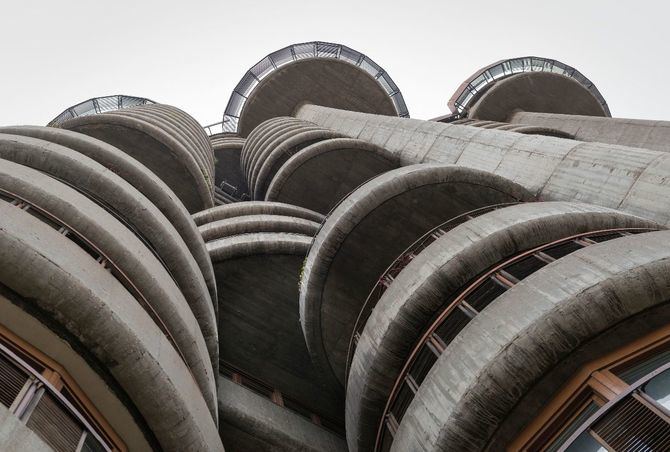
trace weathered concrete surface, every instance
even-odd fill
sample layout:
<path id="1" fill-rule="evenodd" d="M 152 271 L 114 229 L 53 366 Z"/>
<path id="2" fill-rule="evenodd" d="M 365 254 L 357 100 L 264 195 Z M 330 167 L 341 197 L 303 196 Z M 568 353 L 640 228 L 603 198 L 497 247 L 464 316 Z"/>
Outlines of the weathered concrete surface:
<path id="1" fill-rule="evenodd" d="M 17 417 L 8 410 L 4 405 L 0 405 L 0 449 L 7 452 L 44 451 L 46 452 L 53 451 L 39 436 L 30 429 Z"/>
<path id="2" fill-rule="evenodd" d="M 0 127 L 0 134 L 22 135 L 39 139 L 62 145 L 92 159 L 119 176 L 134 187 L 140 194 L 136 194 L 136 203 L 143 204 L 143 194 L 154 206 L 158 208 L 174 227 L 181 237 L 196 261 L 206 282 L 212 300 L 216 300 L 216 285 L 211 262 L 203 240 L 187 210 L 168 186 L 151 171 L 139 162 L 120 150 L 104 142 L 89 136 L 67 130 L 49 127 L 27 126 Z M 160 244 L 164 241 L 171 242 L 165 238 L 151 240 Z M 154 225 L 150 229 L 155 230 L 161 230 Z M 153 208 L 149 205 L 148 210 L 153 213 Z M 162 249 L 165 245 L 156 247 Z"/>
<path id="3" fill-rule="evenodd" d="M 510 122 L 552 128 L 571 134 L 575 139 L 581 141 L 606 143 L 643 148 L 666 152 L 670 152 L 670 121 L 594 117 L 590 116 L 525 112 L 514 112 L 509 119 Z"/>
<path id="4" fill-rule="evenodd" d="M 235 136 L 211 137 L 212 148 L 215 156 L 215 184 L 218 188 L 224 182 L 235 187 L 240 194 L 249 193 L 249 189 L 246 182 L 246 179 L 241 169 L 241 151 L 244 145 L 245 140 L 234 135 Z"/>
<path id="5" fill-rule="evenodd" d="M 670 156 L 666 152 L 598 143 L 586 143 L 572 140 L 447 124 L 342 111 L 305 104 L 298 112 L 297 116 L 340 132 L 351 137 L 366 140 L 397 155 L 402 165 L 424 162 L 440 162 L 475 168 L 505 177 L 522 185 L 541 199 L 549 201 L 578 201 L 622 210 L 666 225 L 670 224 L 670 180 L 666 177 L 670 169 Z"/>
<path id="6" fill-rule="evenodd" d="M 626 237 L 591 246 L 564 257 L 541 269 L 507 291 L 474 318 L 442 354 L 424 381 L 407 411 L 394 440 L 392 451 L 420 450 L 425 451 L 498 448 L 507 442 L 498 436 L 495 444 L 489 442 L 503 421 L 519 402 L 532 404 L 538 410 L 551 394 L 564 384 L 568 376 L 583 364 L 583 348 L 587 349 L 587 360 L 618 347 L 658 327 L 658 321 L 667 322 L 670 318 L 667 302 L 670 298 L 670 232 L 662 231 Z M 564 367 L 563 373 L 553 373 L 541 383 L 550 390 L 535 401 L 522 400 L 546 375 L 558 367 Z M 645 322 L 636 321 L 635 316 L 648 314 Z M 615 328 L 618 334 L 606 334 Z"/>
<path id="7" fill-rule="evenodd" d="M 302 417 L 286 408 L 280 407 L 269 400 L 221 376 L 219 382 L 220 391 L 218 397 L 221 420 L 219 428 L 227 450 L 231 452 L 265 451 L 272 452 L 347 452 L 345 440 Z"/>
<path id="8" fill-rule="evenodd" d="M 459 119 L 448 123 L 455 125 L 465 125 L 473 127 L 480 127 L 484 129 L 496 129 L 525 134 L 529 134 L 551 136 L 560 138 L 573 139 L 575 138 L 573 134 L 551 127 L 524 124 L 503 122 L 477 120 L 469 118 Z"/>
<path id="9" fill-rule="evenodd" d="M 0 159 L 0 187 L 45 210 L 58 218 L 71 229 L 79 232 L 100 250 L 128 279 L 139 292 L 143 294 L 152 311 L 156 313 L 183 354 L 185 362 L 191 370 L 214 417 L 216 418 L 216 374 L 218 353 L 210 355 L 199 325 L 187 303 L 174 281 L 157 259 L 137 237 L 121 223 L 103 209 L 70 187 L 40 172 L 15 163 Z M 93 258 L 89 258 L 89 265 L 99 265 Z"/>
<path id="10" fill-rule="evenodd" d="M 336 138 L 321 141 L 307 146 L 283 161 L 268 187 L 265 196 L 265 200 L 283 202 L 304 207 L 321 213 L 326 214 L 342 199 L 359 185 L 375 176 L 398 167 L 397 157 L 388 152 L 364 141 L 345 138 Z"/>
<path id="11" fill-rule="evenodd" d="M 507 77 L 494 83 L 486 89 L 469 109 L 468 117 L 475 119 L 498 121 L 509 121 L 509 116 L 517 110 L 537 112 L 571 114 L 595 116 L 608 116 L 599 101 L 588 89 L 572 78 L 560 74 L 545 72 L 526 72 Z"/>
<path id="12" fill-rule="evenodd" d="M 276 134 L 288 131 L 306 124 L 306 122 L 290 117 L 276 117 L 265 121 L 254 128 L 248 136 L 243 147 L 241 154 L 241 167 L 246 176 L 251 160 L 268 141 L 276 137 Z"/>
<path id="13" fill-rule="evenodd" d="M 255 201 L 237 203 L 232 205 L 220 206 L 199 212 L 193 216 L 196 225 L 200 226 L 217 221 L 240 216 L 255 215 L 261 214 L 266 215 L 282 215 L 300 218 L 320 223 L 324 220 L 324 216 L 308 209 L 279 202 Z"/>
<path id="14" fill-rule="evenodd" d="M 60 127 L 95 137 L 120 149 L 139 161 L 150 169 L 173 190 L 191 213 L 213 206 L 213 178 L 209 174 L 202 156 L 194 147 L 185 145 L 183 141 L 176 138 L 177 133 L 172 126 L 163 121 L 137 111 L 133 113 L 131 108 L 103 114 L 74 118 L 63 123 Z"/>
<path id="15" fill-rule="evenodd" d="M 150 318 L 113 276 L 100 265 L 90 265 L 90 257 L 75 244 L 28 213 L 5 202 L 0 202 L 0 246 L 3 261 L 13 265 L 0 265 L 0 282 L 30 302 L 68 332 L 107 369 L 125 391 L 142 415 L 164 449 L 173 450 L 223 450 L 216 426 L 198 387 L 186 366 Z"/>
<path id="16" fill-rule="evenodd" d="M 484 214 L 452 229 L 431 244 L 403 269 L 380 299 L 367 322 L 353 356 L 347 386 L 346 411 L 347 435 L 350 451 L 364 451 L 373 449 L 379 423 L 393 386 L 412 350 L 431 323 L 451 302 L 482 273 L 509 258 L 530 249 L 567 237 L 591 231 L 627 227 L 654 228 L 654 223 L 610 209 L 577 203 L 547 202 L 521 204 L 503 208 Z"/>
<path id="17" fill-rule="evenodd" d="M 275 174 L 279 171 L 282 166 L 294 153 L 311 144 L 320 142 L 324 140 L 343 137 L 342 135 L 322 128 L 315 128 L 312 130 L 305 130 L 279 143 L 275 146 L 272 146 L 271 151 L 261 156 L 257 164 L 255 173 L 252 177 L 253 186 L 252 193 L 256 199 L 264 199 L 267 188 Z"/>
<path id="18" fill-rule="evenodd" d="M 313 58 L 301 60 L 286 64 L 268 75 L 251 92 L 240 114 L 238 130 L 241 136 L 245 137 L 258 125 L 267 119 L 279 116 L 289 116 L 300 103 L 307 101 L 320 105 L 342 109 L 397 116 L 397 112 L 391 99 L 377 80 L 362 69 L 345 61 L 329 58 Z"/>
<path id="19" fill-rule="evenodd" d="M 213 261 L 219 287 L 220 331 L 220 356 L 222 360 L 277 389 L 289 397 L 298 401 L 315 413 L 340 421 L 344 411 L 342 399 L 334 395 L 332 390 L 320 380 L 310 360 L 300 326 L 298 304 L 298 283 L 301 266 L 313 238 L 299 234 L 258 232 L 228 237 L 206 243 Z"/>
<path id="20" fill-rule="evenodd" d="M 312 237 L 315 235 L 319 227 L 319 223 L 313 221 L 295 217 L 282 215 L 268 215 L 259 214 L 255 215 L 244 215 L 216 221 L 205 224 L 199 228 L 204 240 L 207 242 L 231 236 L 249 233 L 262 232 L 281 232 L 299 234 Z"/>
<path id="21" fill-rule="evenodd" d="M 353 327 L 360 309 L 380 275 L 398 255 L 422 235 L 438 225 L 460 214 L 485 206 L 531 199 L 530 195 L 520 186 L 501 177 L 480 171 L 449 165 L 427 165 L 410 166 L 387 172 L 364 184 L 352 193 L 330 213 L 316 237 L 305 262 L 300 283 L 300 319 L 312 360 L 334 385 L 343 385 L 347 350 Z"/>
<path id="22" fill-rule="evenodd" d="M 191 253 L 175 229 L 157 208 L 136 189 L 118 176 L 93 160 L 66 147 L 30 137 L 0 134 L 0 158 L 20 164 L 46 173 L 65 182 L 118 218 L 122 218 L 126 224 L 159 258 L 179 287 L 199 323 L 214 363 L 217 363 L 218 343 L 215 305 L 209 295 L 209 291 L 200 270 Z"/>
<path id="23" fill-rule="evenodd" d="M 61 366 L 78 385 L 88 399 L 119 436 L 130 450 L 150 450 L 152 446 L 157 446 L 157 442 L 141 416 L 132 403 L 128 403 L 123 390 L 109 374 L 96 363 L 91 361 L 90 356 L 82 352 L 81 348 L 65 340 L 63 331 L 57 328 L 55 332 L 48 328 L 47 323 L 53 328 L 54 324 L 47 319 L 39 319 L 39 314 L 30 309 L 29 301 L 22 300 L 14 293 L 9 291 L 7 287 L 0 283 L 0 317 L 3 327 L 47 356 Z M 0 431 L 3 424 L 0 420 Z"/>

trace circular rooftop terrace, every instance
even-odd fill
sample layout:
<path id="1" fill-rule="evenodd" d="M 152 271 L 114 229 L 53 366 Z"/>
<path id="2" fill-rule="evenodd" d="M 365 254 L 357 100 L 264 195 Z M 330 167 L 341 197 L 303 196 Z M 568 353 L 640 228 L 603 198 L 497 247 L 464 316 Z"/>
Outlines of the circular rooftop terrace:
<path id="1" fill-rule="evenodd" d="M 274 116 L 290 115 L 301 102 L 315 102 L 321 105 L 367 112 L 408 117 L 409 113 L 400 90 L 385 70 L 364 54 L 340 44 L 315 41 L 290 45 L 267 55 L 246 72 L 233 91 L 224 113 L 222 126 L 223 132 L 237 132 L 244 136 L 262 121 Z"/>
<path id="2" fill-rule="evenodd" d="M 576 81 L 593 95 L 601 106 L 606 116 L 611 116 L 607 102 L 593 83 L 579 71 L 572 67 L 556 60 L 532 56 L 528 56 L 498 61 L 477 71 L 461 84 L 449 101 L 448 105 L 452 112 L 461 115 L 474 105 L 481 95 L 485 91 L 495 82 L 513 75 L 530 72 L 540 72 L 551 73 L 566 76 Z"/>
<path id="3" fill-rule="evenodd" d="M 154 104 L 155 102 L 149 99 L 134 96 L 122 95 L 113 95 L 109 96 L 99 97 L 89 99 L 66 109 L 47 124 L 51 127 L 56 127 L 68 120 L 76 117 L 92 115 L 146 104 Z"/>

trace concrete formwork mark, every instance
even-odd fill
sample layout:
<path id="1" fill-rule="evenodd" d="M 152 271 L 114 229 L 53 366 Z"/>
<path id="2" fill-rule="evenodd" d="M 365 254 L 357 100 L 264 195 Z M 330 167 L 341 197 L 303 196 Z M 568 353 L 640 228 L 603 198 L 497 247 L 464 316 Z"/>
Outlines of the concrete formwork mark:
<path id="1" fill-rule="evenodd" d="M 533 200 L 533 196 L 520 186 L 501 177 L 480 171 L 451 165 L 433 165 L 423 164 L 400 168 L 383 174 L 362 185 L 341 202 L 329 215 L 316 236 L 306 260 L 300 284 L 300 311 L 301 323 L 310 353 L 326 378 L 335 385 L 343 386 L 345 362 L 349 339 L 359 310 L 378 277 L 399 254 L 428 230 L 450 218 L 478 207 L 508 202 Z M 414 214 L 410 218 L 406 217 L 409 210 Z"/>
<path id="2" fill-rule="evenodd" d="M 247 172 L 250 160 L 256 152 L 256 148 L 261 145 L 277 130 L 285 126 L 288 127 L 288 126 L 301 124 L 301 121 L 295 118 L 289 117 L 277 117 L 265 121 L 257 126 L 249 135 L 246 139 L 241 155 L 241 165 L 243 172 Z"/>
<path id="3" fill-rule="evenodd" d="M 121 177 L 158 208 L 174 227 L 195 259 L 205 280 L 212 300 L 216 300 L 216 285 L 211 262 L 202 238 L 193 220 L 184 206 L 171 189 L 151 171 L 138 161 L 120 150 L 102 141 L 90 136 L 67 130 L 49 127 L 27 126 L 0 127 L 0 134 L 20 135 L 47 141 L 64 146 L 90 158 Z M 136 200 L 142 205 L 141 194 Z"/>
<path id="4" fill-rule="evenodd" d="M 296 116 L 346 134 L 348 120 L 366 121 L 365 127 L 356 134 L 356 138 L 365 139 L 398 155 L 403 165 L 415 162 L 443 162 L 490 171 L 520 184 L 546 201 L 573 201 L 597 204 L 613 208 L 619 208 L 633 214 L 645 217 L 664 225 L 670 225 L 670 205 L 665 201 L 670 200 L 670 181 L 658 171 L 667 166 L 670 158 L 665 152 L 598 143 L 588 143 L 546 136 L 517 134 L 512 132 L 439 123 L 422 126 L 422 121 L 340 111 L 311 105 L 304 105 Z M 431 139 L 412 139 L 419 133 Z M 406 137 L 402 140 L 392 140 L 394 135 Z"/>
<path id="5" fill-rule="evenodd" d="M 164 113 L 158 110 L 150 109 L 141 110 L 137 108 L 125 109 L 114 113 L 116 114 L 136 119 L 151 124 L 165 132 L 173 140 L 173 146 L 176 142 L 191 156 L 196 163 L 200 172 L 205 176 L 205 178 L 211 181 L 213 174 L 213 169 L 207 161 L 203 151 L 193 142 L 191 137 L 185 132 L 181 125 L 172 120 Z"/>
<path id="6" fill-rule="evenodd" d="M 307 131 L 297 134 L 285 140 L 265 155 L 261 157 L 259 164 L 260 168 L 255 179 L 253 193 L 257 199 L 265 199 L 265 195 L 268 187 L 272 179 L 282 166 L 294 153 L 307 146 L 314 143 L 329 139 L 340 138 L 344 137 L 340 134 L 324 129 Z"/>
<path id="7" fill-rule="evenodd" d="M 270 153 L 284 141 L 300 133 L 316 130 L 323 130 L 323 128 L 307 123 L 303 122 L 299 124 L 293 124 L 283 127 L 281 126 L 273 133 L 268 134 L 265 140 L 261 142 L 256 146 L 250 159 L 247 173 L 248 183 L 252 189 L 255 185 L 255 180 L 259 170 L 266 156 Z"/>
<path id="8" fill-rule="evenodd" d="M 309 236 L 314 236 L 319 228 L 319 223 L 312 221 L 290 216 L 278 215 L 252 215 L 240 216 L 208 223 L 199 228 L 204 240 L 208 242 L 218 239 L 241 234 L 261 232 L 281 232 L 299 234 Z"/>
<path id="9" fill-rule="evenodd" d="M 57 217 L 69 229 L 82 234 L 109 260 L 109 267 L 116 269 L 123 277 L 115 273 L 115 277 L 123 284 L 125 278 L 141 296 L 134 295 L 138 303 L 149 305 L 142 307 L 150 314 L 156 314 L 155 324 L 159 327 L 164 327 L 166 337 L 174 342 L 174 346 L 190 369 L 216 420 L 216 374 L 218 355 L 217 336 L 211 338 L 209 352 L 199 325 L 187 302 L 164 267 L 134 234 L 102 208 L 71 188 L 43 173 L 15 163 L 0 159 L 0 188 L 5 190 Z M 91 258 L 88 265 L 106 265 Z"/>
<path id="10" fill-rule="evenodd" d="M 481 312 L 446 349 L 427 376 L 409 407 L 396 435 L 392 450 L 448 450 L 465 446 L 478 450 L 485 447 L 508 413 L 525 395 L 557 366 L 571 367 L 574 372 L 581 365 L 580 360 L 566 359 L 573 353 L 594 343 L 601 347 L 600 352 L 622 346 L 620 334 L 610 335 L 608 344 L 599 343 L 598 339 L 627 321 L 632 324 L 637 315 L 663 308 L 670 297 L 670 284 L 666 276 L 670 270 L 670 232 L 660 231 L 620 238 L 580 250 L 549 264 L 510 289 Z M 648 332 L 649 323 L 636 323 L 635 335 L 640 336 Z M 554 391 L 564 384 L 567 373 L 552 382 Z M 455 378 L 463 383 L 456 386 L 449 384 Z M 663 315 L 666 320 L 669 316 L 666 309 Z M 469 355 L 477 358 L 464 360 Z"/>
<path id="11" fill-rule="evenodd" d="M 202 450 L 223 451 L 216 425 L 198 388 L 185 365 L 157 327 L 117 280 L 101 266 L 88 264 L 86 253 L 55 230 L 23 211 L 4 202 L 0 202 L 0 247 L 3 251 L 3 259 L 13 264 L 0 266 L 0 280 L 18 294 L 52 316 L 53 320 L 70 333 L 105 366 L 128 395 L 144 418 L 163 448 L 170 450 Z"/>
<path id="12" fill-rule="evenodd" d="M 317 142 L 302 149 L 286 160 L 274 176 L 268 187 L 265 197 L 267 201 L 280 201 L 302 206 L 326 214 L 343 198 L 362 183 L 377 175 L 400 166 L 397 157 L 382 148 L 361 140 L 346 138 L 334 138 Z M 317 169 L 325 169 L 329 177 L 324 177 Z M 328 162 L 330 156 L 337 160 Z"/>
<path id="13" fill-rule="evenodd" d="M 313 221 L 317 223 L 322 223 L 325 217 L 318 213 L 305 208 L 284 203 L 264 201 L 249 201 L 224 206 L 220 206 L 205 210 L 194 215 L 193 218 L 196 225 L 201 226 L 212 222 L 240 216 L 263 214 L 266 215 L 283 215 L 295 217 Z"/>
<path id="14" fill-rule="evenodd" d="M 93 200 L 104 209 L 117 215 L 131 225 L 137 235 L 154 250 L 168 272 L 175 280 L 199 323 L 212 357 L 216 357 L 218 345 L 216 323 L 216 308 L 199 267 L 181 237 L 159 210 L 137 190 L 111 171 L 84 155 L 60 145 L 31 137 L 0 134 L 0 158 L 44 172 L 69 184 L 89 198 L 95 193 Z M 214 360 L 215 367 L 218 360 Z"/>
<path id="15" fill-rule="evenodd" d="M 191 213 L 213 206 L 212 181 L 206 181 L 206 174 L 201 171 L 194 157 L 184 147 L 161 128 L 143 120 L 119 114 L 105 113 L 105 114 L 74 118 L 63 123 L 61 127 L 95 137 L 120 149 L 138 160 L 160 177 L 177 195 Z"/>
<path id="16" fill-rule="evenodd" d="M 394 384 L 411 351 L 433 319 L 475 278 L 509 257 L 562 238 L 593 231 L 621 228 L 657 228 L 655 223 L 610 209 L 591 205 L 556 202 L 539 202 L 514 205 L 486 213 L 452 229 L 432 243 L 406 266 L 394 280 L 378 302 L 366 324 L 355 351 L 348 380 L 346 406 L 347 435 L 350 451 L 371 450 L 374 446 L 380 420 Z"/>

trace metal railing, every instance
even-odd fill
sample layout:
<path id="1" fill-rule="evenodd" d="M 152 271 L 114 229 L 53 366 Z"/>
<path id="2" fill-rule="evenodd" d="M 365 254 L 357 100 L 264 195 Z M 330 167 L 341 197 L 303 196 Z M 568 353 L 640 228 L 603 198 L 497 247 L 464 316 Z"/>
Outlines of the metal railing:
<path id="1" fill-rule="evenodd" d="M 107 96 L 92 98 L 70 107 L 62 112 L 47 124 L 49 127 L 57 127 L 64 122 L 75 117 L 92 115 L 140 105 L 151 104 L 156 103 L 149 99 L 134 96 L 122 95 Z"/>
<path id="2" fill-rule="evenodd" d="M 593 83 L 579 71 L 572 67 L 556 60 L 532 56 L 528 56 L 499 61 L 479 70 L 465 81 L 456 91 L 447 104 L 453 113 L 465 113 L 475 98 L 490 84 L 512 75 L 527 72 L 548 72 L 563 75 L 574 79 L 587 89 L 599 102 L 608 116 L 611 115 L 607 102 Z"/>
<path id="3" fill-rule="evenodd" d="M 266 56 L 248 70 L 234 89 L 227 104 L 221 124 L 223 132 L 236 132 L 242 110 L 249 96 L 262 79 L 286 64 L 303 59 L 326 58 L 338 59 L 359 67 L 375 78 L 391 99 L 399 117 L 409 117 L 409 113 L 403 97 L 399 89 L 388 73 L 371 59 L 359 52 L 341 44 L 316 41 L 289 45 Z"/>

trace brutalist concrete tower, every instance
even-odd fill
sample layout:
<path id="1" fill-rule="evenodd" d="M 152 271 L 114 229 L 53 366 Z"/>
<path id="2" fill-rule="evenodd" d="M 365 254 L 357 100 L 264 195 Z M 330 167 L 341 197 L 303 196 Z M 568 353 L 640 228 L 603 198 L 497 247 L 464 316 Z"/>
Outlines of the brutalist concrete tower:
<path id="1" fill-rule="evenodd" d="M 292 45 L 269 54 L 245 73 L 227 104 L 222 122 L 204 127 L 181 109 L 139 97 L 117 95 L 91 99 L 66 109 L 47 126 L 0 127 L 0 449 L 72 451 L 261 451 L 376 452 L 488 450 L 573 451 L 670 451 L 670 231 L 670 122 L 612 118 L 608 105 L 592 81 L 565 63 L 538 57 L 513 58 L 488 65 L 468 78 L 449 100 L 450 114 L 431 120 L 410 119 L 402 94 L 388 73 L 366 55 L 339 44 L 313 42 Z"/>

